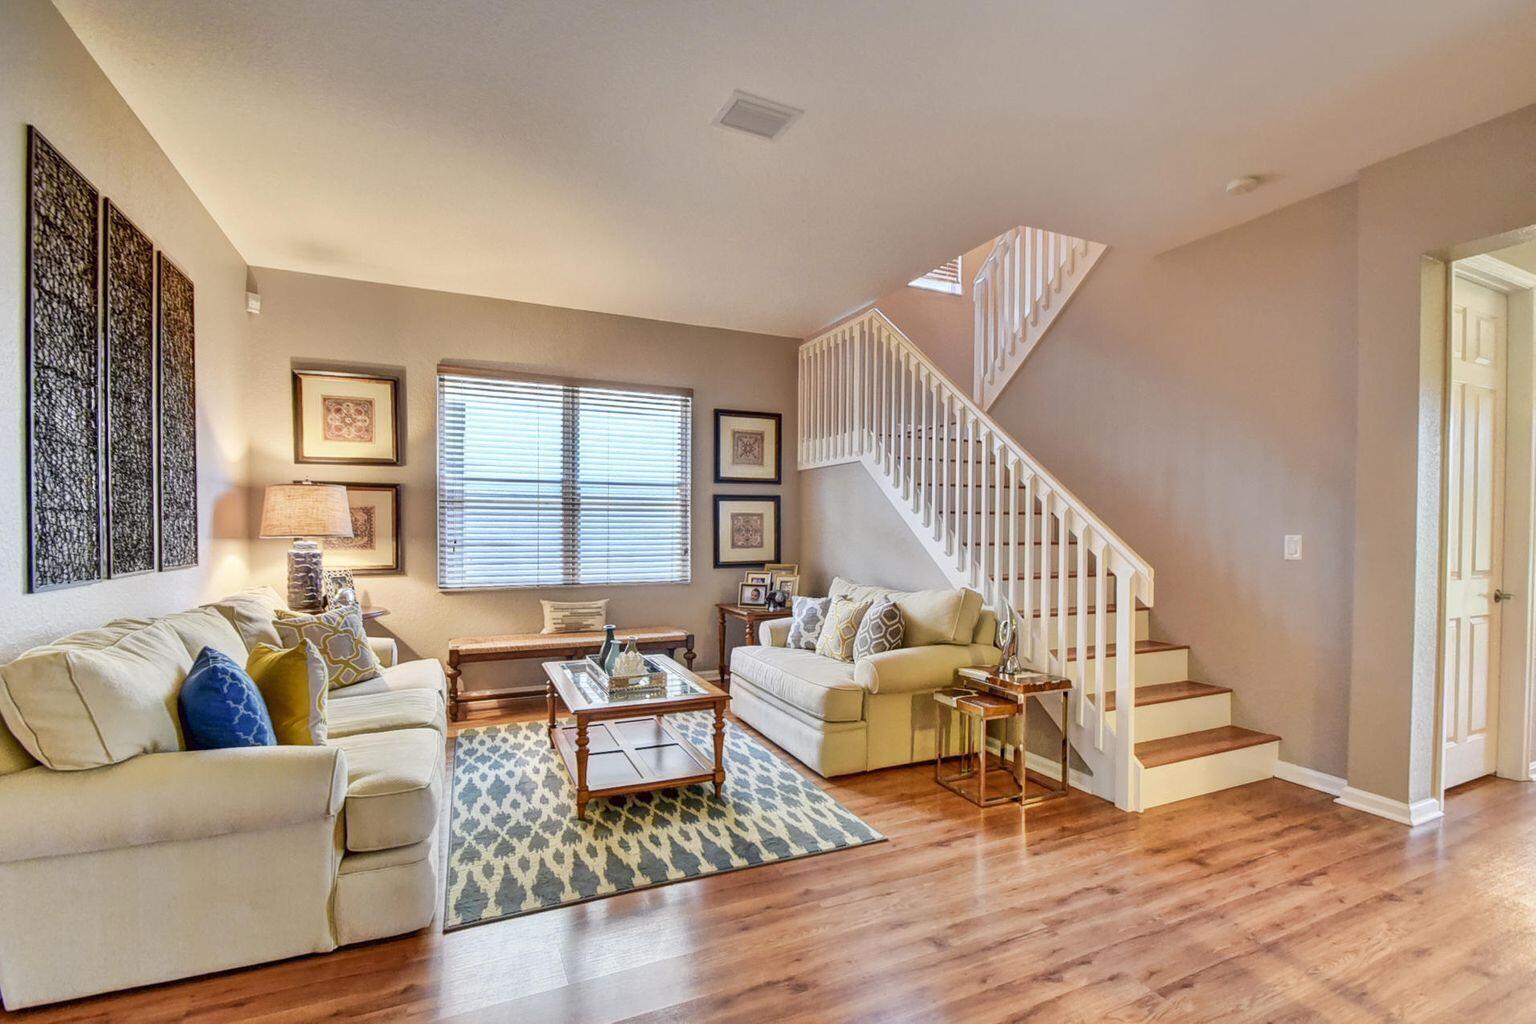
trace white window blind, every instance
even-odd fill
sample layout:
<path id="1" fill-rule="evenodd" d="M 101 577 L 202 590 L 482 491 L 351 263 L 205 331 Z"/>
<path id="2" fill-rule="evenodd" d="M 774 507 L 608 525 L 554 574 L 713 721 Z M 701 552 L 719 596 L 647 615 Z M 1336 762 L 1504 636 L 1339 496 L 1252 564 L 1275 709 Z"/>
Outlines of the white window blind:
<path id="1" fill-rule="evenodd" d="M 929 289 L 957 295 L 962 294 L 961 275 L 961 257 L 956 257 L 919 278 L 909 282 L 909 286 Z"/>
<path id="2" fill-rule="evenodd" d="M 439 586 L 444 589 L 503 588 L 626 583 L 684 583 L 690 580 L 691 394 L 525 376 L 483 374 L 439 368 L 439 427 L 438 502 Z"/>

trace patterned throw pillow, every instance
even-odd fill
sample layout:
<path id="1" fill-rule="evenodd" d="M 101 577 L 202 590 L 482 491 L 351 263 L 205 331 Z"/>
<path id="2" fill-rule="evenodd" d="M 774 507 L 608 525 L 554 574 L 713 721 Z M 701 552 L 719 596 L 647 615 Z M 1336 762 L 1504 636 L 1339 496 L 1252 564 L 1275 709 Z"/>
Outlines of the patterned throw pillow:
<path id="1" fill-rule="evenodd" d="M 823 626 L 831 598 L 815 598 L 795 596 L 792 605 L 792 618 L 786 646 L 797 649 L 815 650 L 819 636 Z"/>
<path id="2" fill-rule="evenodd" d="M 313 615 L 301 615 L 279 612 L 275 624 L 283 648 L 296 647 L 306 640 L 314 643 L 326 665 L 331 690 L 377 677 L 380 673 L 381 663 L 368 644 L 359 609 L 353 605 Z"/>
<path id="3" fill-rule="evenodd" d="M 904 640 L 904 628 L 902 615 L 897 606 L 890 599 L 881 599 L 872 604 L 860 622 L 854 644 L 853 657 L 856 662 L 874 654 L 901 648 Z"/>
<path id="4" fill-rule="evenodd" d="M 276 739 L 269 714 L 253 681 L 240 666 L 227 655 L 212 647 L 205 647 L 198 655 L 180 690 L 178 701 L 186 747 L 191 750 L 204 750 L 275 745 Z"/>
<path id="5" fill-rule="evenodd" d="M 872 604 L 868 601 L 856 602 L 846 597 L 841 597 L 832 600 L 826 619 L 815 648 L 818 655 L 845 662 L 852 662 L 855 642 L 861 621 Z"/>
<path id="6" fill-rule="evenodd" d="M 601 632 L 607 621 L 608 598 L 596 601 L 564 602 L 541 600 L 544 617 L 543 634 L 554 634 L 578 632 Z"/>
<path id="7" fill-rule="evenodd" d="M 287 650 L 260 643 L 251 650 L 245 667 L 258 689 L 270 715 L 278 743 L 286 745 L 322 745 L 327 737 L 328 669 L 315 644 L 307 640 Z"/>

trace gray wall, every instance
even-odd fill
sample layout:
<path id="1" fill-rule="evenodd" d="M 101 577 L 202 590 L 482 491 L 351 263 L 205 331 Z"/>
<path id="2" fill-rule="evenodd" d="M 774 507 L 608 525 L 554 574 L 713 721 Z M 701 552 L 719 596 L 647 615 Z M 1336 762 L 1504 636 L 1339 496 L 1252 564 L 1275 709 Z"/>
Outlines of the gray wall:
<path id="1" fill-rule="evenodd" d="M 307 475 L 318 479 L 401 483 L 405 574 L 358 577 L 365 601 L 391 609 L 373 631 L 393 634 L 415 655 L 445 658 L 448 639 L 455 636 L 536 631 L 542 626 L 540 599 L 573 600 L 609 597 L 611 622 L 622 625 L 679 624 L 698 634 L 701 669 L 716 666 L 714 603 L 734 599 L 743 569 L 713 569 L 712 498 L 715 493 L 781 495 L 783 561 L 799 560 L 799 484 L 794 468 L 796 340 L 258 268 L 254 273 L 262 298 L 248 371 L 247 398 L 250 409 L 270 411 L 250 417 L 250 466 L 253 499 L 265 485 Z M 689 387 L 694 390 L 692 584 L 440 593 L 436 584 L 436 367 L 440 361 L 490 362 L 572 377 Z M 292 460 L 290 373 L 293 366 L 328 363 L 404 374 L 405 464 L 398 467 L 296 466 Z M 718 407 L 783 413 L 784 485 L 713 484 L 713 410 Z M 542 677 L 536 663 L 471 666 L 465 673 L 466 687 L 536 684 Z M 253 579 L 282 587 L 286 542 L 254 541 L 251 556 Z M 249 527 L 254 537 L 259 500 L 253 500 Z"/>
<path id="2" fill-rule="evenodd" d="M 948 581 L 861 464 L 848 464 L 800 473 L 802 573 L 808 594 L 824 595 L 834 576 L 901 590 L 913 590 L 948 587 Z"/>
<path id="3" fill-rule="evenodd" d="M 48 0 L 7 0 L 0 40 L 0 251 L 6 254 L 0 279 L 0 358 L 8 368 L 7 414 L 0 418 L 0 650 L 0 662 L 34 644 L 120 616 L 161 614 L 177 610 L 244 585 L 245 565 L 243 374 L 248 327 L 244 304 L 246 268 L 241 258 Z M 22 400 L 25 360 L 24 210 L 26 126 L 31 123 L 189 275 L 195 288 L 199 463 L 200 564 L 194 568 L 129 577 L 40 594 L 26 594 L 25 426 Z"/>

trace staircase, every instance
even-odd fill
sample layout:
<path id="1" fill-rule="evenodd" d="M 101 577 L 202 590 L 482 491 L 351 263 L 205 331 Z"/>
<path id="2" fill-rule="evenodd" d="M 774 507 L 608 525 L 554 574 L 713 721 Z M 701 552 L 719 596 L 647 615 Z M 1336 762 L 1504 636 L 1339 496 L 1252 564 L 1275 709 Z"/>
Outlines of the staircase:
<path id="1" fill-rule="evenodd" d="M 975 376 L 973 393 L 983 409 L 990 409 L 998 396 L 1046 332 L 1107 248 L 1102 244 L 1036 228 L 1017 227 L 999 237 L 974 280 L 975 329 Z"/>
<path id="2" fill-rule="evenodd" d="M 1190 680 L 1188 646 L 1149 639 L 1149 609 L 1154 601 L 1153 568 L 1046 470 L 876 309 L 806 342 L 799 351 L 798 466 L 808 469 L 858 462 L 864 466 L 953 585 L 976 588 L 994 608 L 1006 601 L 1017 617 L 1020 659 L 1073 681 L 1066 722 L 1056 721 L 1089 771 L 1073 782 L 1131 812 L 1273 776 L 1280 738 L 1231 725 L 1231 690 Z"/>

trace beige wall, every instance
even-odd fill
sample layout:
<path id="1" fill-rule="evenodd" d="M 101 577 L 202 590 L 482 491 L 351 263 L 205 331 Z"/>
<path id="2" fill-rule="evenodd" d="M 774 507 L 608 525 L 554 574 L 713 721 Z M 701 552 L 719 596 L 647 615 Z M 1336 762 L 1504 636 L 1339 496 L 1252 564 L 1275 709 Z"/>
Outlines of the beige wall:
<path id="1" fill-rule="evenodd" d="M 1435 694 L 1439 629 L 1440 458 L 1445 358 L 1438 324 L 1420 319 L 1424 254 L 1459 257 L 1509 244 L 1508 234 L 1536 223 L 1536 105 L 1365 169 L 1359 176 L 1358 337 L 1354 612 L 1351 669 L 1351 718 L 1348 779 L 1353 787 L 1412 803 L 1434 794 Z"/>
<path id="2" fill-rule="evenodd" d="M 742 569 L 713 569 L 712 494 L 723 493 L 779 494 L 783 516 L 783 560 L 798 560 L 798 486 L 791 439 L 795 436 L 795 340 L 286 272 L 254 270 L 264 306 L 256 321 L 246 394 L 253 414 L 250 461 L 254 497 L 264 485 L 299 478 L 402 483 L 405 574 L 358 578 L 366 601 L 391 609 L 376 631 L 393 634 L 414 654 L 443 658 L 453 636 L 538 630 L 542 624 L 539 599 L 611 598 L 610 620 L 622 625 L 672 624 L 690 627 L 698 636 L 701 668 L 716 665 L 714 602 L 734 599 Z M 690 387 L 694 390 L 693 583 L 688 585 L 439 593 L 436 584 L 436 529 L 435 368 L 440 361 L 487 361 L 569 376 Z M 405 465 L 397 467 L 296 466 L 292 460 L 290 372 L 293 367 L 329 364 L 404 374 Z M 713 484 L 713 411 L 717 407 L 783 412 L 786 475 L 783 486 Z M 517 685 L 542 679 L 535 664 L 475 667 L 464 675 L 470 687 Z M 251 553 L 255 580 L 283 586 L 286 543 L 256 540 Z M 257 501 L 253 501 L 250 529 L 254 536 Z"/>
<path id="3" fill-rule="evenodd" d="M 1281 734 L 1281 758 L 1332 774 L 1344 774 L 1347 727 L 1353 513 L 1355 196 L 1347 186 L 1157 257 L 1111 248 L 992 409 L 992 414 L 1157 569 L 1154 636 L 1192 644 L 1192 677 L 1234 688 L 1234 723 Z M 1283 535 L 1304 535 L 1304 560 L 1282 561 Z"/>
<path id="4" fill-rule="evenodd" d="M 119 616 L 171 612 L 239 586 L 245 577 L 244 440 L 242 372 L 248 325 L 244 309 L 245 267 L 243 261 L 47 0 L 8 0 L 0 40 L 0 251 L 6 254 L 0 288 L 0 356 L 8 368 L 7 414 L 0 421 L 0 613 L 0 660 L 8 659 L 30 645 Z M 195 568 L 131 577 L 34 595 L 26 593 L 25 423 L 22 402 L 25 359 L 24 221 L 26 125 L 34 124 L 63 154 L 191 276 L 195 287 L 199 455 L 200 564 Z"/>
<path id="5" fill-rule="evenodd" d="M 948 581 L 861 464 L 846 464 L 801 473 L 802 570 L 808 595 L 825 595 L 834 575 L 900 590 L 913 590 L 949 587 Z"/>

